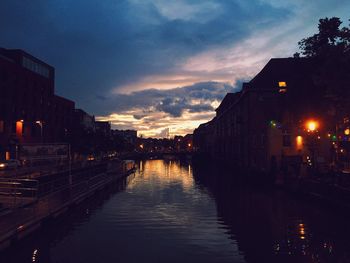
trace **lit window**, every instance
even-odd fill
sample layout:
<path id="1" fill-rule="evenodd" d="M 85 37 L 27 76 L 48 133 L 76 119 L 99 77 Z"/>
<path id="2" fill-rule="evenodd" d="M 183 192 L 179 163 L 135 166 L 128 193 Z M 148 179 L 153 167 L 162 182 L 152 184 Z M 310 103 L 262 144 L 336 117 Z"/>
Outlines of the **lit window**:
<path id="1" fill-rule="evenodd" d="M 286 93 L 287 91 L 287 89 L 285 88 L 280 88 L 279 91 L 279 93 Z"/>
<path id="2" fill-rule="evenodd" d="M 286 82 L 282 81 L 278 82 L 280 88 L 282 88 L 283 86 L 283 88 L 287 87 L 287 86 Z"/>
<path id="3" fill-rule="evenodd" d="M 22 136 L 23 134 L 23 120 L 19 120 L 21 121 L 17 121 L 16 124 L 16 135 L 18 136 Z"/>
<path id="4" fill-rule="evenodd" d="M 296 137 L 296 146 L 297 150 L 301 150 L 303 147 L 303 137 L 299 135 L 299 136 Z"/>

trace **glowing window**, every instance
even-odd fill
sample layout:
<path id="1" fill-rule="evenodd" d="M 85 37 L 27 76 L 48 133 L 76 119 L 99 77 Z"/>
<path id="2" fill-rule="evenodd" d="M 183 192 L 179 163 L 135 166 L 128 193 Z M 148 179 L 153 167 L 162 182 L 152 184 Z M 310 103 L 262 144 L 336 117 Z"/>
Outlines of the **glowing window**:
<path id="1" fill-rule="evenodd" d="M 16 124 L 16 135 L 18 136 L 22 136 L 23 134 L 23 121 L 21 120 L 22 121 L 17 121 Z"/>
<path id="2" fill-rule="evenodd" d="M 303 148 L 303 137 L 299 135 L 299 136 L 296 137 L 296 147 L 299 151 L 300 150 Z"/>
<path id="3" fill-rule="evenodd" d="M 283 86 L 283 88 L 287 87 L 287 86 L 286 82 L 282 81 L 278 82 L 279 87 L 282 88 Z"/>
<path id="4" fill-rule="evenodd" d="M 285 88 L 280 88 L 279 91 L 279 93 L 286 93 L 287 91 L 287 89 Z"/>

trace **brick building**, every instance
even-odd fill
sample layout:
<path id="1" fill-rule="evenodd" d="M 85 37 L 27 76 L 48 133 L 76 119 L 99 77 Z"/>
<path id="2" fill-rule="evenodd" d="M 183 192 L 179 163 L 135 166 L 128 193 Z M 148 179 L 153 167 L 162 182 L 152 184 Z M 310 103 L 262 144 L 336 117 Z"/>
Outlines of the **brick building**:
<path id="1" fill-rule="evenodd" d="M 294 170 L 298 174 L 302 163 L 320 167 L 326 163 L 330 163 L 335 160 L 331 153 L 333 149 L 329 137 L 335 133 L 340 138 L 334 128 L 341 126 L 337 122 L 347 119 L 346 114 L 340 117 L 335 118 L 324 92 L 319 90 L 320 86 L 313 60 L 304 58 L 284 58 L 282 59 L 271 59 L 263 69 L 249 83 L 244 83 L 241 91 L 227 94 L 218 108 L 214 119 L 207 123 L 199 126 L 194 132 L 194 146 L 200 152 L 207 154 L 215 158 L 229 160 L 231 164 L 250 170 L 266 172 L 280 168 Z M 349 138 L 342 133 L 341 140 L 348 142 Z M 316 126 L 311 130 L 305 126 L 314 120 L 311 125 Z M 335 142 L 337 147 L 341 142 Z M 348 128 L 343 125 L 343 129 Z"/>
<path id="2" fill-rule="evenodd" d="M 0 159 L 7 158 L 15 158 L 16 152 L 15 148 L 17 144 L 26 143 L 51 142 L 61 142 L 64 138 L 64 134 L 68 132 L 71 120 L 70 113 L 74 107 L 74 102 L 54 95 L 54 82 L 55 72 L 53 67 L 25 52 L 25 51 L 17 49 L 8 49 L 0 48 L 0 89 L 1 93 L 0 100 Z"/>

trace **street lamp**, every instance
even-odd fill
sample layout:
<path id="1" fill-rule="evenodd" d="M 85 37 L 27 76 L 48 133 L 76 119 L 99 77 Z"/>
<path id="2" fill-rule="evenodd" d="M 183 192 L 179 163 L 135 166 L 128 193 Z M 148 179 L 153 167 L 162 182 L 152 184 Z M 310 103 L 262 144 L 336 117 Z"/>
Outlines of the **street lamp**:
<path id="1" fill-rule="evenodd" d="M 40 126 L 41 141 L 43 142 L 43 122 L 39 120 L 38 121 L 34 122 Z"/>
<path id="2" fill-rule="evenodd" d="M 318 127 L 319 127 L 319 123 L 317 121 L 313 120 L 308 120 L 310 121 L 307 121 L 305 125 L 307 132 L 313 132 L 317 131 Z"/>
<path id="3" fill-rule="evenodd" d="M 320 145 L 319 141 L 321 138 L 318 133 L 319 125 L 320 127 L 319 121 L 318 121 L 314 119 L 310 119 L 305 122 L 305 129 L 308 134 L 306 138 L 305 137 L 306 141 L 311 156 L 307 159 L 309 164 L 313 170 L 314 173 L 316 168 L 317 170 L 317 163 L 316 159 L 317 151 L 318 150 Z"/>

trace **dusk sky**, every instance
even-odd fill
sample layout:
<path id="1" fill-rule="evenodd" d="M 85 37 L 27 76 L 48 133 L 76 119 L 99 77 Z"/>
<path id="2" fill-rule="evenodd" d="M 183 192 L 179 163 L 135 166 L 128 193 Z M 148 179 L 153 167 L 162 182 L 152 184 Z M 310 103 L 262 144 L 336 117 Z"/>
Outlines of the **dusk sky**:
<path id="1" fill-rule="evenodd" d="M 17 48 L 22 49 L 55 67 L 56 73 L 56 93 L 75 101 L 77 107 L 83 109 L 100 120 L 110 120 L 114 128 L 123 129 L 136 129 L 145 136 L 166 136 L 168 127 L 171 135 L 191 133 L 198 125 L 211 119 L 215 114 L 215 109 L 227 92 L 240 89 L 242 81 L 248 81 L 273 57 L 288 57 L 297 51 L 297 41 L 317 32 L 317 23 L 320 18 L 336 16 L 341 18 L 344 26 L 348 24 L 350 0 L 320 0 L 316 1 L 294 0 L 205 0 L 201 1 L 185 0 L 172 1 L 158 0 L 0 0 L 0 46 L 6 48 Z"/>

